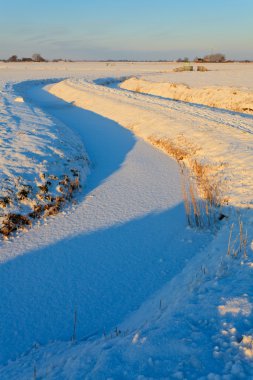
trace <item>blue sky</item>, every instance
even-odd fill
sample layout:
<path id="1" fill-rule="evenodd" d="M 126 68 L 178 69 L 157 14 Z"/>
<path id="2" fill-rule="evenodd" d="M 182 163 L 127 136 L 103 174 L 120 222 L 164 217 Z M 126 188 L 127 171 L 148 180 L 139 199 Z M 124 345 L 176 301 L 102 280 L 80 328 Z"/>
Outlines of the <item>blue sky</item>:
<path id="1" fill-rule="evenodd" d="M 20 56 L 31 56 L 35 51 L 48 58 L 97 59 L 173 59 L 186 56 L 193 57 L 213 52 L 224 52 L 228 58 L 247 59 L 253 59 L 253 0 L 0 0 L 0 58 L 6 58 L 14 53 Z"/>

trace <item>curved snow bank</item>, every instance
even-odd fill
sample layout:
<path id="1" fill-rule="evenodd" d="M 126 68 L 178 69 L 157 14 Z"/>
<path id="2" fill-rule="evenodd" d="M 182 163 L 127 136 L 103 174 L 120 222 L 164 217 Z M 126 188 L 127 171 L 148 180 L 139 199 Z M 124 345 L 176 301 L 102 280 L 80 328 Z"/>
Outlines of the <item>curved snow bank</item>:
<path id="1" fill-rule="evenodd" d="M 206 168 L 210 181 L 219 181 L 224 191 L 224 198 L 236 205 L 251 205 L 253 190 L 253 164 L 252 160 L 253 140 L 253 119 L 249 116 L 235 115 L 225 111 L 214 110 L 206 107 L 199 107 L 189 104 L 176 103 L 169 100 L 155 98 L 147 95 L 137 94 L 99 86 L 78 80 L 66 80 L 52 86 L 49 90 L 54 95 L 78 106 L 97 113 L 114 120 L 148 141 L 169 153 L 179 150 L 183 152 L 190 165 L 195 166 L 195 160 Z"/>
<path id="2" fill-rule="evenodd" d="M 112 330 L 106 328 L 95 335 L 87 335 L 84 339 L 71 342 L 53 342 L 45 346 L 38 343 L 26 354 L 14 361 L 9 361 L 6 366 L 0 366 L 0 380 L 22 380 L 31 379 L 36 376 L 41 379 L 110 379 L 224 379 L 253 378 L 252 357 L 253 353 L 252 316 L 253 305 L 251 297 L 252 279 L 252 260 L 239 254 L 238 259 L 226 255 L 229 228 L 226 224 L 210 245 L 190 259 L 183 270 L 168 282 L 164 287 L 154 294 L 135 312 L 130 314 L 125 321 Z M 147 259 L 144 259 L 140 269 L 143 276 Z M 118 298 L 111 306 L 120 303 Z M 173 252 L 178 257 L 180 250 Z M 186 236 L 182 234 L 182 239 L 186 240 Z M 78 331 L 81 326 L 78 319 Z"/>
<path id="3" fill-rule="evenodd" d="M 118 86 L 123 89 L 170 98 L 194 103 L 208 105 L 206 106 L 221 108 L 243 113 L 253 114 L 253 91 L 243 91 L 242 89 L 227 87 L 220 87 L 214 86 L 202 88 L 193 88 L 186 85 L 177 83 L 153 82 L 139 78 L 134 77 L 124 81 Z"/>
<path id="4" fill-rule="evenodd" d="M 1 285 L 0 322 L 0 364 L 6 363 L 31 349 L 55 341 L 70 341 L 73 331 L 73 316 L 76 309 L 78 318 L 76 336 L 79 341 L 88 336 L 101 336 L 105 328 L 106 334 L 117 326 L 153 294 L 184 268 L 185 264 L 213 238 L 209 233 L 200 233 L 186 227 L 184 210 L 180 188 L 180 178 L 177 164 L 162 152 L 134 136 L 131 132 L 109 119 L 62 101 L 37 86 L 25 91 L 24 98 L 26 103 L 44 110 L 73 129 L 84 143 L 94 168 L 87 182 L 86 195 L 78 204 L 61 213 L 55 218 L 34 227 L 30 234 L 22 234 L 18 239 L 14 239 L 1 247 L 0 281 Z M 0 379 L 5 378 L 0 368 Z M 22 378 L 20 374 L 13 378 Z"/>
<path id="5" fill-rule="evenodd" d="M 6 238 L 20 227 L 24 228 L 31 225 L 32 220 L 43 215 L 47 216 L 56 214 L 66 199 L 72 197 L 72 192 L 81 186 L 88 172 L 88 161 L 83 145 L 75 134 L 65 126 L 52 119 L 38 108 L 25 103 L 23 97 L 16 97 L 14 86 L 5 85 L 0 95 L 0 183 L 0 235 Z M 20 89 L 25 85 L 19 84 Z"/>

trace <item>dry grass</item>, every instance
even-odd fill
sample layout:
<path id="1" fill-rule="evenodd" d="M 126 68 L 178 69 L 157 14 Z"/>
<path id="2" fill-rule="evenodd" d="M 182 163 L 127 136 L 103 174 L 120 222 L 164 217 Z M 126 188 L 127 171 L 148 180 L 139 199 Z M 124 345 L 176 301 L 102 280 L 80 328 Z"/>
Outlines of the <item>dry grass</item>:
<path id="1" fill-rule="evenodd" d="M 219 206 L 224 203 L 224 199 L 221 194 L 221 185 L 220 181 L 215 180 L 212 174 L 213 172 L 217 173 L 222 166 L 221 164 L 219 168 L 207 164 L 205 165 L 195 160 L 191 161 L 191 169 L 194 175 L 198 187 L 198 191 L 203 199 L 207 201 L 211 206 Z"/>
<path id="2" fill-rule="evenodd" d="M 220 184 L 218 181 L 214 181 L 213 177 L 208 175 L 211 170 L 209 165 L 202 165 L 194 160 L 188 169 L 182 161 L 180 164 L 181 168 L 181 172 L 184 184 L 184 188 L 183 193 L 186 212 L 189 212 L 189 203 L 191 206 L 191 212 L 195 216 L 192 219 L 189 214 L 187 217 L 189 225 L 201 228 L 211 228 L 215 227 L 218 221 L 223 219 L 225 216 L 221 211 L 221 207 L 224 203 L 224 199 L 222 195 Z"/>
<path id="3" fill-rule="evenodd" d="M 189 226 L 203 229 L 206 228 L 210 228 L 214 226 L 218 215 L 217 211 L 216 206 L 208 200 L 200 197 L 197 185 L 198 182 L 196 180 L 190 173 L 189 169 L 185 165 L 183 162 L 180 163 L 181 175 L 182 191 L 185 208 L 187 220 Z"/>
<path id="4" fill-rule="evenodd" d="M 222 219 L 225 216 L 217 210 L 226 202 L 222 195 L 221 184 L 217 175 L 222 166 L 203 164 L 195 159 L 198 148 L 187 142 L 183 136 L 178 136 L 178 138 L 172 141 L 166 138 L 157 138 L 152 135 L 149 139 L 153 145 L 157 146 L 175 159 L 176 159 L 180 167 L 182 191 L 187 219 L 188 224 L 193 227 L 204 228 L 208 227 L 209 228 L 215 225 L 217 221 Z"/>
<path id="5" fill-rule="evenodd" d="M 228 242 L 227 255 L 230 256 L 231 252 L 231 242 L 232 236 L 234 225 L 234 223 L 233 223 L 230 228 L 230 230 Z"/>
<path id="6" fill-rule="evenodd" d="M 149 140 L 153 145 L 157 146 L 164 151 L 174 158 L 179 162 L 184 160 L 190 156 L 189 148 L 187 147 L 183 147 L 179 146 L 176 142 L 172 142 L 171 140 L 163 138 L 157 138 L 154 136 L 150 136 Z"/>
<path id="7" fill-rule="evenodd" d="M 237 257 L 241 254 L 245 258 L 247 258 L 247 253 L 248 235 L 247 230 L 244 225 L 243 222 L 239 216 L 238 223 L 238 224 L 237 228 L 233 228 L 235 227 L 234 222 L 231 226 L 230 229 L 228 242 L 227 255 L 235 258 Z"/>
<path id="8" fill-rule="evenodd" d="M 197 66 L 197 71 L 201 72 L 205 72 L 210 71 L 204 66 Z"/>
<path id="9" fill-rule="evenodd" d="M 189 65 L 184 65 L 186 66 L 181 66 L 173 69 L 174 72 L 180 72 L 189 71 L 193 71 L 193 66 Z"/>

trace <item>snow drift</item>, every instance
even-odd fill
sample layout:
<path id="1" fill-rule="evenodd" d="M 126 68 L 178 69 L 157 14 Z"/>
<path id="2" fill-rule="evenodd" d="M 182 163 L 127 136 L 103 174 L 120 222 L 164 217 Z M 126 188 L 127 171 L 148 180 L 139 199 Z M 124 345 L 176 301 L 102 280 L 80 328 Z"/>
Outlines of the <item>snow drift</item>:
<path id="1" fill-rule="evenodd" d="M 248 91 L 237 88 L 215 86 L 202 88 L 194 88 L 184 84 L 176 83 L 156 82 L 145 80 L 141 78 L 132 77 L 122 82 L 119 86 L 120 88 L 137 92 L 145 93 L 187 102 L 208 105 L 206 106 L 221 108 L 243 113 L 253 114 L 253 91 Z"/>

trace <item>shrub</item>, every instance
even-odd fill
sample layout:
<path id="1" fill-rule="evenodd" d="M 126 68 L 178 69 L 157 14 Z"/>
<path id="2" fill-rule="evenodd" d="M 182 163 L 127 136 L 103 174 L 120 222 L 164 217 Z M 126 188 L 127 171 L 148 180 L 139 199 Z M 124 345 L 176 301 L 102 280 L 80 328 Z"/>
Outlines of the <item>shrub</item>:
<path id="1" fill-rule="evenodd" d="M 197 69 L 197 71 L 204 72 L 208 71 L 208 69 L 204 66 L 198 66 Z"/>
<path id="2" fill-rule="evenodd" d="M 225 55 L 220 53 L 218 53 L 214 54 L 207 55 L 204 57 L 204 61 L 207 62 L 214 63 L 218 63 L 225 62 Z"/>
<path id="3" fill-rule="evenodd" d="M 184 65 L 186 66 L 181 66 L 176 68 L 175 67 L 173 71 L 176 72 L 192 71 L 193 71 L 193 66 L 189 65 Z"/>

